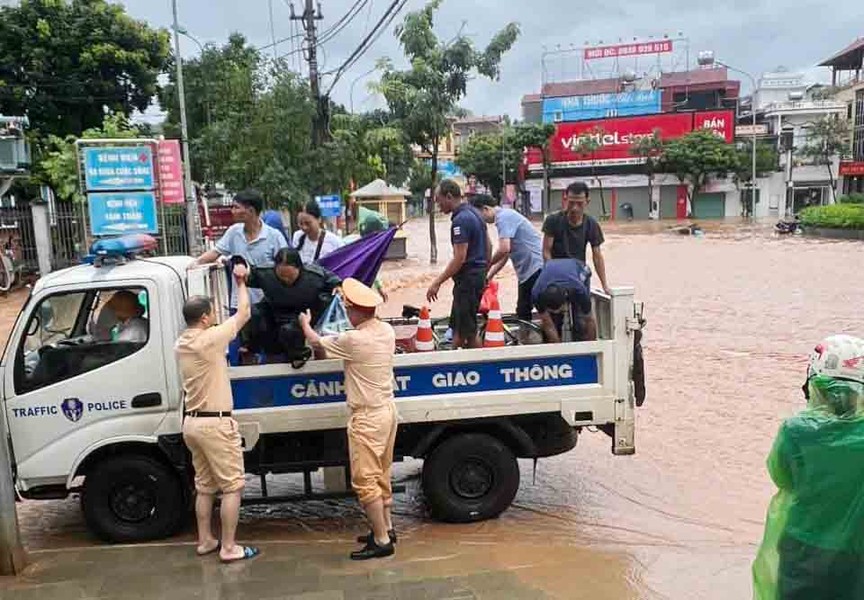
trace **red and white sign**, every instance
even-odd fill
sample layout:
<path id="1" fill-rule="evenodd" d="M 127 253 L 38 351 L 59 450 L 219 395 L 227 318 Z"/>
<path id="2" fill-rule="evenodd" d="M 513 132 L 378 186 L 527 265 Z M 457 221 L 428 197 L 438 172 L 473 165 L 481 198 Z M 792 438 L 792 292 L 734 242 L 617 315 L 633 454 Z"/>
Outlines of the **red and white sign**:
<path id="1" fill-rule="evenodd" d="M 854 162 L 841 162 L 839 166 L 839 176 L 864 176 L 864 161 L 856 161 Z"/>
<path id="2" fill-rule="evenodd" d="M 550 141 L 550 162 L 559 167 L 585 167 L 595 165 L 631 165 L 644 163 L 644 159 L 633 155 L 630 150 L 633 145 L 641 139 L 650 136 L 656 131 L 660 138 L 665 140 L 682 136 L 692 130 L 692 113 L 674 113 L 670 114 L 587 121 L 559 123 Z M 538 150 L 533 149 L 528 152 L 529 170 L 535 170 L 542 167 L 542 156 Z M 578 148 L 582 139 L 594 139 L 601 146 L 592 153 L 579 152 Z"/>
<path id="3" fill-rule="evenodd" d="M 673 51 L 673 44 L 672 40 L 660 40 L 660 41 L 593 47 L 584 49 L 583 57 L 587 60 L 656 54 L 669 53 Z"/>
<path id="4" fill-rule="evenodd" d="M 185 202 L 180 145 L 178 140 L 160 140 L 158 144 L 159 189 L 161 202 L 165 204 L 179 204 Z"/>
<path id="5" fill-rule="evenodd" d="M 641 139 L 656 134 L 664 141 L 682 137 L 697 128 L 711 130 L 731 144 L 734 137 L 734 121 L 732 111 L 708 111 L 696 113 L 671 113 L 656 115 L 587 121 L 559 123 L 550 141 L 550 162 L 557 168 L 575 168 L 595 166 L 635 165 L 645 163 L 644 158 L 632 154 L 631 147 Z M 526 153 L 528 169 L 533 172 L 542 169 L 542 155 L 539 150 L 531 148 Z M 592 139 L 600 145 L 594 152 L 580 152 L 579 147 L 583 139 Z"/>
<path id="6" fill-rule="evenodd" d="M 732 111 L 708 111 L 696 113 L 694 117 L 694 130 L 707 129 L 712 131 L 719 137 L 723 139 L 728 143 L 732 143 L 734 138 L 735 128 L 734 117 Z"/>

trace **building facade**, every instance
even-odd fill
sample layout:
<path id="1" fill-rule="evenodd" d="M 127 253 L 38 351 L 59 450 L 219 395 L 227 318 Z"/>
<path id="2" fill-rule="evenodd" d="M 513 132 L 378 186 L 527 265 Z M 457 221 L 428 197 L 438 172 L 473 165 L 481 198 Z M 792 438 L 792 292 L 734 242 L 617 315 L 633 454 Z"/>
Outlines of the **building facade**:
<path id="1" fill-rule="evenodd" d="M 737 188 L 731 179 L 712 181 L 696 199 L 688 200 L 686 186 L 671 175 L 657 176 L 650 187 L 645 171 L 645 158 L 634 154 L 633 145 L 641 138 L 657 134 L 664 140 L 680 137 L 696 129 L 710 129 L 729 143 L 734 141 L 735 109 L 741 84 L 729 78 L 726 68 L 711 67 L 698 70 L 656 74 L 640 78 L 629 76 L 550 83 L 543 86 L 540 93 L 524 96 L 522 100 L 523 121 L 554 123 L 557 130 L 550 141 L 551 167 L 549 174 L 550 193 L 548 199 L 543 197 L 543 157 L 535 150 L 526 154 L 527 172 L 524 188 L 529 197 L 532 212 L 546 212 L 561 209 L 565 188 L 573 181 L 585 181 L 591 189 L 591 201 L 587 212 L 616 219 L 720 218 L 739 215 L 741 211 Z M 594 140 L 595 151 L 584 153 L 586 138 Z"/>
<path id="2" fill-rule="evenodd" d="M 845 194 L 864 194 L 864 80 L 861 75 L 864 70 L 864 38 L 860 38 L 819 65 L 831 68 L 832 72 L 833 98 L 844 103 L 847 108 L 846 115 L 850 124 L 850 151 L 840 159 L 839 172 L 842 179 L 840 186 L 841 192 Z"/>

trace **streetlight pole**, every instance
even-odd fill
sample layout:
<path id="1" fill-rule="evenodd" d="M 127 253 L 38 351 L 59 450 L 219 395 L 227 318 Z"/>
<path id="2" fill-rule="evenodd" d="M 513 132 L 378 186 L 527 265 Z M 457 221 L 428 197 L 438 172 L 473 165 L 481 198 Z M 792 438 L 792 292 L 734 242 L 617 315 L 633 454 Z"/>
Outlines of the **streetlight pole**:
<path id="1" fill-rule="evenodd" d="M 196 211 L 197 207 L 194 190 L 192 186 L 191 169 L 191 160 L 188 142 L 188 129 L 186 111 L 184 81 L 179 39 L 179 24 L 177 0 L 172 0 L 175 57 L 177 73 L 177 87 L 181 126 L 181 143 L 183 152 L 184 182 L 186 201 L 186 219 L 187 249 L 190 254 L 197 253 L 196 226 Z"/>
<path id="2" fill-rule="evenodd" d="M 732 71 L 743 75 L 749 78 L 751 85 L 751 126 L 752 130 L 751 155 L 751 178 L 750 201 L 750 215 L 751 219 L 755 218 L 755 202 L 756 180 L 756 163 L 757 155 L 756 144 L 757 140 L 756 123 L 756 102 L 755 94 L 757 90 L 757 84 L 754 76 L 747 72 L 730 66 L 720 61 L 720 65 Z"/>

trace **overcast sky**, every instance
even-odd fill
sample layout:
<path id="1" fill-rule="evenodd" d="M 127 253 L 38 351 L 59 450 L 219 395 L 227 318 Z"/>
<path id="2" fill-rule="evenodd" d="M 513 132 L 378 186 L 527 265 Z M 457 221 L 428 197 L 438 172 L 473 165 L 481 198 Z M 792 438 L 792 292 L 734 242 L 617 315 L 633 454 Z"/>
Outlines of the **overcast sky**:
<path id="1" fill-rule="evenodd" d="M 473 81 L 462 104 L 476 114 L 507 114 L 519 118 L 521 95 L 540 91 L 542 48 L 617 41 L 682 32 L 690 41 L 691 61 L 699 50 L 712 50 L 718 59 L 756 75 L 780 66 L 805 71 L 811 79 L 829 77 L 828 70 L 813 67 L 864 34 L 864 3 L 859 0 L 834 0 L 827 4 L 818 0 L 731 0 L 719 3 L 702 0 L 656 0 L 652 2 L 621 0 L 578 2 L 571 0 L 446 0 L 438 14 L 436 28 L 440 37 L 451 38 L 462 27 L 478 46 L 485 46 L 492 34 L 512 20 L 520 23 L 523 31 L 517 43 L 503 62 L 500 82 Z M 242 33 L 255 45 L 271 43 L 268 0 L 179 0 L 180 23 L 202 42 L 223 43 L 234 30 Z M 324 45 L 322 58 L 324 71 L 337 68 L 354 49 L 390 3 L 390 0 L 372 0 L 346 30 Z M 348 106 L 351 82 L 374 67 L 376 60 L 385 55 L 399 61 L 401 53 L 391 27 L 336 86 L 333 99 Z M 124 0 L 129 14 L 158 26 L 169 27 L 172 19 L 170 0 Z M 273 24 L 276 40 L 296 33 L 289 22 L 289 0 L 273 0 Z M 353 6 L 355 0 L 321 0 L 324 18 L 320 26 L 326 30 Z M 381 103 L 365 87 L 373 74 L 357 79 L 353 94 L 355 110 L 372 108 Z M 571 63 L 552 62 L 547 70 L 550 78 L 558 78 L 575 67 L 576 55 Z M 189 40 L 181 39 L 182 54 L 195 55 L 199 49 Z M 409 0 L 401 16 L 422 6 L 426 0 Z M 278 46 L 279 54 L 291 53 L 292 45 L 287 42 Z M 745 92 L 750 86 L 743 77 Z M 293 0 L 297 8 L 303 0 Z"/>

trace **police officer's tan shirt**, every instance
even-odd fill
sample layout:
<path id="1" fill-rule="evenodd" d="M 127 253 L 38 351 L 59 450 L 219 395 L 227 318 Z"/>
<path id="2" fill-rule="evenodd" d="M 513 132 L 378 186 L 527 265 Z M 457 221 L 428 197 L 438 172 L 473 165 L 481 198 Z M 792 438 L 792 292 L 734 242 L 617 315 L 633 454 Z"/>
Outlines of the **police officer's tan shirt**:
<path id="1" fill-rule="evenodd" d="M 342 359 L 345 364 L 345 381 L 347 401 L 352 410 L 384 407 L 392 402 L 394 397 L 393 380 L 393 369 L 395 349 L 395 331 L 390 325 L 377 319 L 372 319 L 363 323 L 356 328 L 337 336 L 322 338 L 321 344 L 330 358 Z"/>
<path id="2" fill-rule="evenodd" d="M 185 411 L 233 411 L 233 401 L 226 357 L 227 346 L 236 336 L 238 331 L 235 318 L 230 318 L 225 323 L 207 329 L 189 328 L 182 333 L 175 344 L 175 352 L 177 357 L 185 395 Z"/>

